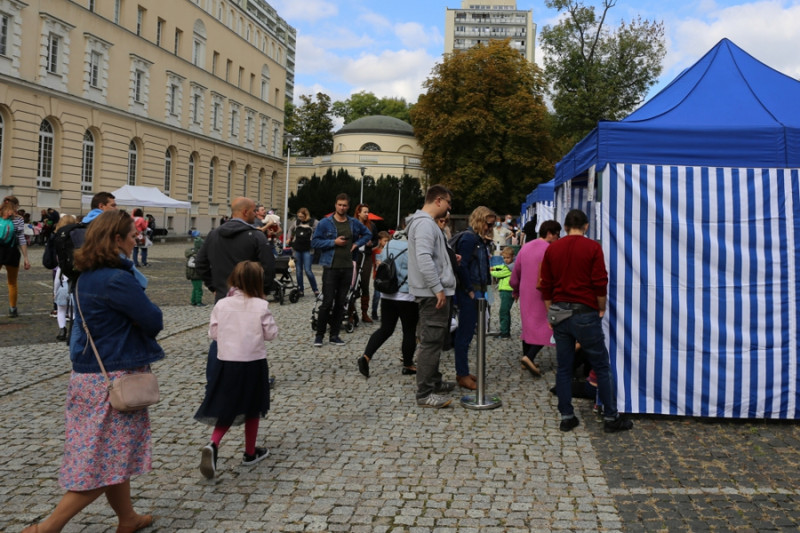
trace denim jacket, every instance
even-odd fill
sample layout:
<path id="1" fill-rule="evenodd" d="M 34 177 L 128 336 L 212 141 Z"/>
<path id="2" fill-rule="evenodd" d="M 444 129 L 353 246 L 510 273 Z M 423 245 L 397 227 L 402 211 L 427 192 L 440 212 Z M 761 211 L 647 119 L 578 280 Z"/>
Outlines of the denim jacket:
<path id="1" fill-rule="evenodd" d="M 163 328 L 162 311 L 148 299 L 143 288 L 133 273 L 133 262 L 123 258 L 123 264 L 118 268 L 105 267 L 81 273 L 77 282 L 75 317 L 70 345 L 70 354 L 73 370 L 79 373 L 99 373 L 100 369 L 93 351 L 83 328 L 83 321 L 77 307 L 78 302 L 105 368 L 107 372 L 136 368 L 161 360 L 166 355 L 154 338 Z"/>
<path id="2" fill-rule="evenodd" d="M 489 251 L 487 246 L 485 240 L 474 232 L 470 230 L 464 233 L 458 244 L 458 249 L 454 251 L 461 256 L 461 262 L 458 271 L 460 281 L 465 292 L 472 290 L 476 290 L 485 291 L 490 282 L 489 259 Z"/>
<path id="3" fill-rule="evenodd" d="M 335 246 L 335 240 L 338 234 L 332 215 L 324 218 L 318 223 L 312 237 L 311 247 L 320 251 L 320 265 L 329 268 L 332 264 Z M 372 237 L 372 233 L 362 224 L 357 219 L 348 216 L 353 237 L 353 242 L 359 248 L 369 242 Z"/>

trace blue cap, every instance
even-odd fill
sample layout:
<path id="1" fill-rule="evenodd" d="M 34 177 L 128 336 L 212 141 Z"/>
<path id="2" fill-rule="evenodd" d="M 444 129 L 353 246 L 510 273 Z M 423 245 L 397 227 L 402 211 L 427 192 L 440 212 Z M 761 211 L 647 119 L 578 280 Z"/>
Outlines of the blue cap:
<path id="1" fill-rule="evenodd" d="M 192 230 L 190 233 L 191 237 L 196 238 L 200 236 L 200 232 L 197 230 Z"/>

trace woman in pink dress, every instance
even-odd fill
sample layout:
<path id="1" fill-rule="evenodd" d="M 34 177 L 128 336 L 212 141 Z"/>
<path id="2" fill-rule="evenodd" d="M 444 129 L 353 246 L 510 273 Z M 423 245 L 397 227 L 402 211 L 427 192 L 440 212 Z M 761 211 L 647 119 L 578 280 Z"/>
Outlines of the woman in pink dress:
<path id="1" fill-rule="evenodd" d="M 522 330 L 522 342 L 523 356 L 521 360 L 522 365 L 535 376 L 541 376 L 541 369 L 535 362 L 535 357 L 544 346 L 552 346 L 552 331 L 547 320 L 545 306 L 541 294 L 537 288 L 540 274 L 540 267 L 545 251 L 551 242 L 557 240 L 561 231 L 561 225 L 552 219 L 542 223 L 539 229 L 539 238 L 527 242 L 521 249 L 516 258 L 515 266 L 511 277 L 510 284 L 513 290 L 513 298 L 519 300 Z"/>

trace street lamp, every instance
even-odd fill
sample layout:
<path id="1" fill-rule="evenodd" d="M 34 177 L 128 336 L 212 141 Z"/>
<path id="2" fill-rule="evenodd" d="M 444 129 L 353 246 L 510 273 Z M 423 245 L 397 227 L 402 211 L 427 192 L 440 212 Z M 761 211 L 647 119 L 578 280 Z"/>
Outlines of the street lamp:
<path id="1" fill-rule="evenodd" d="M 398 182 L 398 201 L 397 216 L 397 220 L 396 229 L 399 230 L 400 228 L 400 213 L 402 182 L 402 177 Z"/>
<path id="2" fill-rule="evenodd" d="M 288 221 L 288 210 L 289 188 L 290 163 L 291 151 L 291 143 L 294 137 L 290 135 L 286 135 L 287 149 L 286 172 L 285 195 L 283 223 L 283 242 L 285 246 Z"/>
<path id="3" fill-rule="evenodd" d="M 366 168 L 367 167 L 360 167 L 361 180 L 360 199 L 360 204 L 363 204 L 363 197 L 364 179 Z"/>

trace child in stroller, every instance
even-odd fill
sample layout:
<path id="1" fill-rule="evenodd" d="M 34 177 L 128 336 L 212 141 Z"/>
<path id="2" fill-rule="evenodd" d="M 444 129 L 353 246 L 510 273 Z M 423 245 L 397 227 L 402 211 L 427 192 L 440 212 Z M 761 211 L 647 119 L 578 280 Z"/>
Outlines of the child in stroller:
<path id="1" fill-rule="evenodd" d="M 288 298 L 291 303 L 296 303 L 299 299 L 299 291 L 295 283 L 292 273 L 294 269 L 294 261 L 291 256 L 283 255 L 275 257 L 275 278 L 273 292 L 276 301 L 283 305 L 288 291 Z"/>

